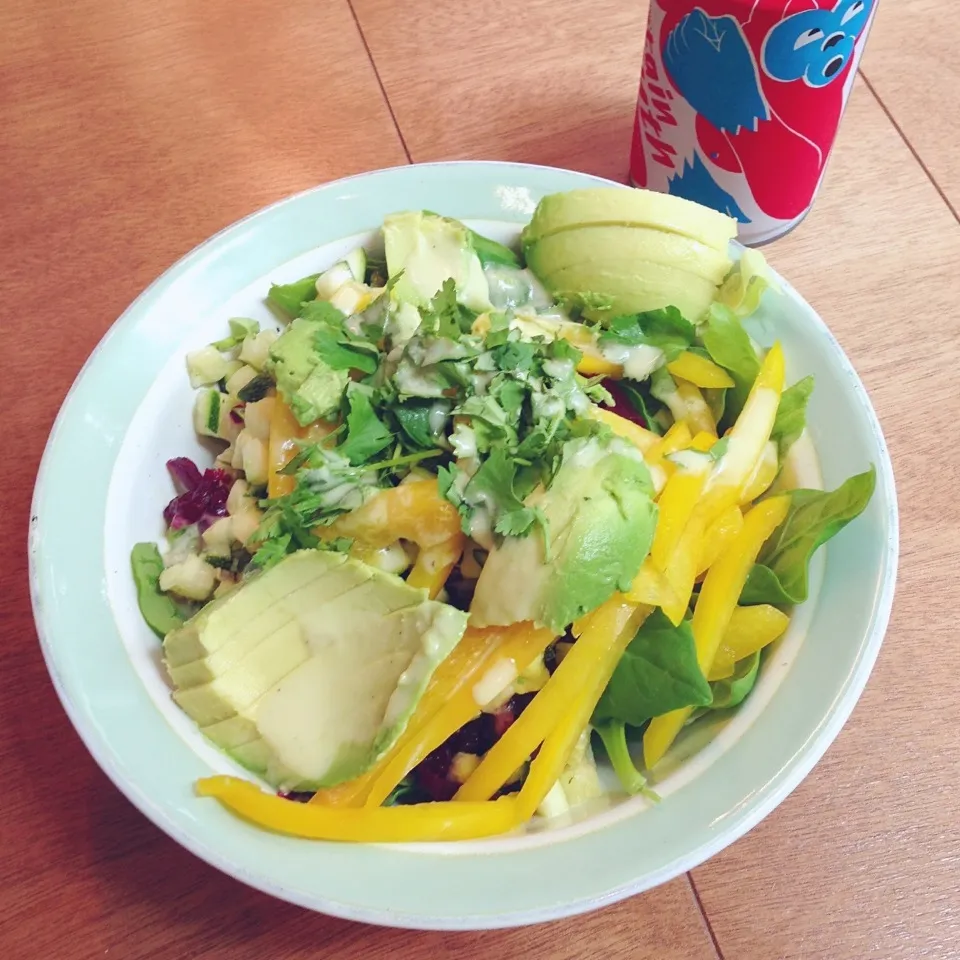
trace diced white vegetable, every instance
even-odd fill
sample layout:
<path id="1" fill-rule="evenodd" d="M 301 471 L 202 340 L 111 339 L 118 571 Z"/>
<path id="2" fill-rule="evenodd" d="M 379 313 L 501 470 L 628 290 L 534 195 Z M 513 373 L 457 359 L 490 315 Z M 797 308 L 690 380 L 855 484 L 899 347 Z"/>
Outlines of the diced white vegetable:
<path id="1" fill-rule="evenodd" d="M 328 300 L 345 284 L 355 279 L 349 264 L 344 261 L 339 261 L 317 278 L 316 285 L 317 295 L 319 299 Z"/>
<path id="2" fill-rule="evenodd" d="M 271 420 L 276 398 L 268 397 L 259 401 L 247 403 L 244 409 L 244 421 L 246 431 L 258 439 L 265 441 L 269 439 Z"/>
<path id="3" fill-rule="evenodd" d="M 237 396 L 240 390 L 258 375 L 257 370 L 246 364 L 242 364 L 240 368 L 231 375 L 227 380 L 225 386 L 228 393 L 232 396 Z"/>
<path id="4" fill-rule="evenodd" d="M 191 386 L 195 388 L 218 382 L 227 375 L 229 361 L 221 355 L 219 351 L 211 345 L 188 353 L 186 357 L 186 364 Z"/>
<path id="5" fill-rule="evenodd" d="M 184 598 L 201 601 L 210 596 L 216 584 L 216 576 L 214 568 L 194 554 L 181 562 L 168 567 L 159 576 L 159 586 L 162 591 L 174 593 Z"/>
<path id="6" fill-rule="evenodd" d="M 200 537 L 198 527 L 194 524 L 168 535 L 170 546 L 162 558 L 166 567 L 172 566 L 183 561 L 189 557 L 198 554 L 200 547 Z"/>
<path id="7" fill-rule="evenodd" d="M 248 509 L 232 517 L 232 531 L 235 539 L 246 546 L 255 532 L 259 528 L 262 518 L 262 512 L 257 507 L 249 507 Z"/>
<path id="8" fill-rule="evenodd" d="M 234 538 L 233 529 L 233 518 L 227 516 L 217 520 L 206 529 L 201 536 L 206 552 L 212 555 L 223 557 L 230 557 L 232 542 Z"/>
<path id="9" fill-rule="evenodd" d="M 360 312 L 368 306 L 373 299 L 372 290 L 366 284 L 350 281 L 342 286 L 329 298 L 329 302 L 348 317 Z"/>
<path id="10" fill-rule="evenodd" d="M 353 279 L 362 283 L 365 279 L 367 260 L 366 251 L 361 246 L 352 251 L 346 256 L 344 261 L 351 271 Z"/>
<path id="11" fill-rule="evenodd" d="M 247 481 L 253 486 L 261 486 L 267 482 L 267 446 L 266 442 L 255 437 L 250 430 L 245 428 L 240 433 L 236 441 L 237 454 L 240 461 L 239 467 L 243 469 Z"/>
<path id="12" fill-rule="evenodd" d="M 275 343 L 280 335 L 276 330 L 269 329 L 262 331 L 255 336 L 244 340 L 240 352 L 239 359 L 258 371 L 262 370 L 268 357 L 271 346 Z"/>
<path id="13" fill-rule="evenodd" d="M 254 502 L 249 496 L 249 484 L 243 479 L 237 479 L 232 486 L 227 498 L 226 504 L 227 510 L 229 515 L 234 516 L 244 512 L 255 506 Z"/>

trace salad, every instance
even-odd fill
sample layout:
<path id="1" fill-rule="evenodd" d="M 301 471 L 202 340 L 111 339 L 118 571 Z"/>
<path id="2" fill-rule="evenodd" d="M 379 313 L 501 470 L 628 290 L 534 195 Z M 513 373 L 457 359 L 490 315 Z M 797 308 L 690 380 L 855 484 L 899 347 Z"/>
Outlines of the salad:
<path id="1" fill-rule="evenodd" d="M 815 550 L 863 511 L 874 489 L 873 468 L 831 491 L 794 489 L 790 450 L 803 433 L 812 377 L 788 385 L 781 345 L 761 349 L 742 325 L 773 283 L 758 252 L 730 260 L 733 219 L 679 198 L 636 190 L 588 189 L 545 197 L 524 229 L 516 251 L 430 210 L 397 212 L 382 222 L 382 249 L 358 249 L 318 273 L 267 291 L 277 328 L 235 317 L 222 339 L 186 355 L 197 432 L 220 450 L 209 466 L 178 457 L 167 464 L 176 492 L 164 509 L 165 541 L 135 544 L 131 559 L 140 610 L 161 641 L 175 701 L 207 738 L 257 778 L 212 776 L 196 789 L 265 828 L 304 837 L 353 841 L 453 840 L 507 833 L 535 818 L 554 817 L 603 794 L 594 751 L 605 754 L 624 792 L 654 799 L 658 767 L 684 727 L 750 696 L 767 652 L 808 592 L 807 567 Z"/>

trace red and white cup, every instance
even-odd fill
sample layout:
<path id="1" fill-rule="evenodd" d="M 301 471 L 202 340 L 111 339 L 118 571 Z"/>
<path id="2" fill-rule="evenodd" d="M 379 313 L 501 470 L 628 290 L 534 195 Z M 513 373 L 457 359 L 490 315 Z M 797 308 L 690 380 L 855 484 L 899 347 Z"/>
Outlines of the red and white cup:
<path id="1" fill-rule="evenodd" d="M 651 0 L 630 162 L 630 179 L 636 186 L 682 196 L 730 214 L 739 221 L 739 239 L 746 244 L 760 244 L 784 235 L 805 217 L 819 188 L 878 0 Z"/>

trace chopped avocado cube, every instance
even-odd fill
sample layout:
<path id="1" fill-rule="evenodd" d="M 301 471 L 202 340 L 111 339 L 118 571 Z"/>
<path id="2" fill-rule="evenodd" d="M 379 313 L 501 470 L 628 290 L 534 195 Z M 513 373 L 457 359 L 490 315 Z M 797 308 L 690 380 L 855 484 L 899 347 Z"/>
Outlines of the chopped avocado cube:
<path id="1" fill-rule="evenodd" d="M 131 553 L 131 565 L 137 592 L 138 606 L 147 625 L 162 639 L 165 635 L 178 628 L 183 624 L 184 616 L 180 609 L 172 598 L 160 590 L 159 579 L 164 569 L 163 561 L 156 544 L 149 542 L 135 544 Z"/>
<path id="2" fill-rule="evenodd" d="M 164 642 L 165 661 L 177 687 L 173 698 L 200 726 L 204 735 L 276 786 L 288 789 L 314 789 L 352 778 L 371 766 L 401 733 L 437 665 L 459 641 L 466 626 L 466 615 L 448 605 L 426 599 L 425 592 L 342 554 L 313 550 L 296 552 L 209 605 Z"/>
<path id="3" fill-rule="evenodd" d="M 419 307 L 426 307 L 441 288 L 445 280 L 452 278 L 455 283 L 458 302 L 477 312 L 491 309 L 487 283 L 480 260 L 473 248 L 468 229 L 457 221 L 418 211 L 408 211 L 387 216 L 384 221 L 383 232 L 388 273 L 391 278 L 403 272 L 392 289 L 393 299 Z"/>
<path id="4" fill-rule="evenodd" d="M 627 590 L 650 548 L 656 525 L 657 509 L 651 498 L 653 490 L 649 472 L 638 451 L 617 438 L 604 442 L 594 437 L 567 443 L 562 462 L 548 490 L 538 489 L 527 498 L 526 505 L 541 510 L 546 519 L 547 537 L 538 528 L 524 537 L 507 537 L 491 550 L 479 577 L 470 612 L 472 625 L 478 627 L 507 625 L 528 619 L 560 632 L 569 624 L 606 601 L 616 590 Z"/>
<path id="5" fill-rule="evenodd" d="M 318 419 L 328 417 L 336 412 L 349 379 L 349 371 L 333 369 L 321 359 L 316 348 L 316 336 L 321 324 L 301 317 L 295 319 L 270 349 L 265 368 L 275 379 L 282 397 L 290 406 L 299 423 L 305 426 Z"/>

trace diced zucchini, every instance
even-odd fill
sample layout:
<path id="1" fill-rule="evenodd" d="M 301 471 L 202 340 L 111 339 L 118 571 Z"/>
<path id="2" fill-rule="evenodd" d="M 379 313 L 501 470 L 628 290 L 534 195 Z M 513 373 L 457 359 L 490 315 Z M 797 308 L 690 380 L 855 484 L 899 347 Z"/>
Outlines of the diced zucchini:
<path id="1" fill-rule="evenodd" d="M 228 495 L 226 505 L 229 516 L 235 516 L 255 506 L 254 502 L 249 495 L 249 484 L 243 479 L 237 479 L 232 486 Z"/>
<path id="2" fill-rule="evenodd" d="M 363 283 L 365 279 L 367 260 L 366 251 L 361 246 L 346 255 L 344 261 L 351 271 L 353 279 L 358 282 Z"/>
<path id="3" fill-rule="evenodd" d="M 222 400 L 226 398 L 215 388 L 205 388 L 197 393 L 195 401 L 193 418 L 195 431 L 200 435 L 220 438 L 220 433 Z"/>
<path id="4" fill-rule="evenodd" d="M 258 439 L 265 441 L 269 439 L 270 433 L 271 420 L 276 399 L 272 397 L 267 397 L 258 401 L 248 403 L 244 409 L 245 430 Z"/>
<path id="5" fill-rule="evenodd" d="M 244 366 L 243 362 L 237 359 L 232 359 L 227 361 L 226 366 L 226 371 L 223 379 L 228 382 L 232 376 Z"/>
<path id="6" fill-rule="evenodd" d="M 233 518 L 227 516 L 217 520 L 201 534 L 206 553 L 218 557 L 230 557 L 232 543 L 234 538 L 233 531 Z"/>
<path id="7" fill-rule="evenodd" d="M 275 330 L 264 330 L 252 337 L 245 339 L 240 350 L 239 359 L 258 371 L 262 370 L 268 356 L 270 348 L 279 337 L 279 333 Z"/>
<path id="8" fill-rule="evenodd" d="M 242 388 L 258 376 L 258 371 L 251 366 L 242 363 L 240 368 L 230 375 L 226 382 L 226 392 L 232 396 L 237 396 Z"/>
<path id="9" fill-rule="evenodd" d="M 159 577 L 159 585 L 162 591 L 173 593 L 188 599 L 201 601 L 210 596 L 216 584 L 215 569 L 196 555 L 192 555 L 183 561 L 166 568 Z"/>
<path id="10" fill-rule="evenodd" d="M 188 353 L 186 357 L 186 364 L 191 386 L 195 388 L 218 382 L 226 376 L 229 362 L 216 348 L 211 345 Z"/>
<path id="11" fill-rule="evenodd" d="M 249 337 L 256 336 L 260 331 L 260 325 L 258 321 L 248 318 L 232 318 L 228 321 L 231 334 L 237 342 L 239 342 Z"/>
<path id="12" fill-rule="evenodd" d="M 241 467 L 249 484 L 253 486 L 263 486 L 267 481 L 267 443 L 255 436 L 249 429 L 245 428 L 240 433 L 236 441 L 236 447 L 239 457 L 240 463 L 234 465 Z"/>
<path id="13" fill-rule="evenodd" d="M 320 299 L 329 300 L 344 284 L 356 279 L 352 269 L 346 261 L 339 261 L 319 276 L 316 282 L 317 295 Z"/>
<path id="14" fill-rule="evenodd" d="M 373 299 L 372 290 L 364 284 L 352 280 L 342 285 L 329 299 L 329 302 L 347 316 L 355 315 L 365 309 Z"/>

